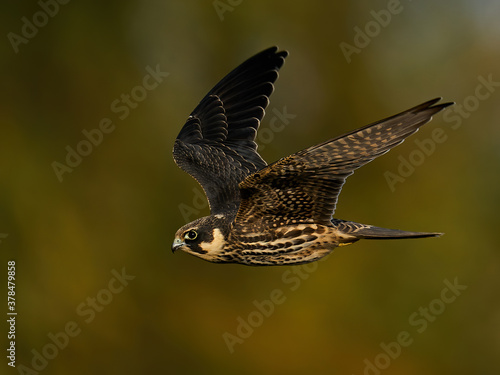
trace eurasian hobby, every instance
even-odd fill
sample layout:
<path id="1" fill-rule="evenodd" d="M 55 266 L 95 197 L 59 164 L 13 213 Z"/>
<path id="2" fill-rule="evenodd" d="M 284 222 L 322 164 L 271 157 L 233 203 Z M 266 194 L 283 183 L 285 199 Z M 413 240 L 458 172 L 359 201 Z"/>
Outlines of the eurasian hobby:
<path id="1" fill-rule="evenodd" d="M 172 250 L 181 250 L 211 262 L 253 265 L 284 265 L 308 263 L 319 259 L 330 253 L 336 247 L 353 243 L 361 239 L 389 239 L 435 237 L 441 233 L 413 232 L 383 228 L 332 218 L 340 191 L 346 179 L 358 168 L 390 150 L 431 120 L 432 116 L 453 103 L 436 104 L 440 98 L 429 101 L 403 112 L 298 152 L 268 165 L 257 152 L 256 134 L 274 88 L 274 83 L 288 53 L 274 47 L 265 50 L 247 60 L 222 79 L 202 100 L 187 119 L 174 144 L 173 157 L 178 166 L 197 180 L 204 190 L 209 202 L 211 215 L 200 218 L 182 227 L 176 232 Z"/>

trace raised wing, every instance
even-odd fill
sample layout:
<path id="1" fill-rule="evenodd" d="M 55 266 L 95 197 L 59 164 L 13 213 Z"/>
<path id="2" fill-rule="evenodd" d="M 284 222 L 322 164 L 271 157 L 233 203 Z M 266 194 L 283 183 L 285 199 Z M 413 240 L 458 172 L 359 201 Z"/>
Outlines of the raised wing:
<path id="1" fill-rule="evenodd" d="M 284 158 L 249 176 L 240 185 L 242 199 L 235 223 L 251 229 L 252 226 L 273 227 L 298 223 L 312 223 L 329 224 L 335 209 L 338 197 L 346 178 L 358 168 L 390 150 L 431 120 L 432 116 L 453 103 L 436 104 L 440 98 L 427 102 L 396 115 L 369 125 Z"/>
<path id="2" fill-rule="evenodd" d="M 277 46 L 263 51 L 247 60 L 228 74 L 208 93 L 191 114 L 179 134 L 173 148 L 174 159 L 178 166 L 197 180 L 204 190 L 209 202 L 212 214 L 232 211 L 236 212 L 239 205 L 240 197 L 238 184 L 247 176 L 267 165 L 257 152 L 256 134 L 274 88 L 273 84 L 278 76 L 278 72 L 288 54 L 285 50 L 278 52 Z"/>

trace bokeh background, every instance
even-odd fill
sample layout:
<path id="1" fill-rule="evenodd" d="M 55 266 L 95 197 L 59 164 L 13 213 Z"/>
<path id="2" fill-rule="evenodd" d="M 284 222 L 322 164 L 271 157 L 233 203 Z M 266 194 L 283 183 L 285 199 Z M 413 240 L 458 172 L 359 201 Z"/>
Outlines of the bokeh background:
<path id="1" fill-rule="evenodd" d="M 3 355 L 0 373 L 73 374 L 197 374 L 497 374 L 500 370 L 500 259 L 498 242 L 499 162 L 500 74 L 500 4 L 495 1 L 351 1 L 347 2 L 233 1 L 72 1 L 62 4 L 41 0 L 53 15 L 43 17 L 40 2 L 7 2 L 2 5 L 0 63 L 2 73 L 0 159 L 0 258 L 3 324 L 0 339 L 2 350 L 7 349 L 7 260 L 17 261 L 16 294 L 16 370 Z M 364 241 L 336 251 L 327 260 L 305 267 L 265 268 L 211 264 L 182 253 L 172 255 L 170 246 L 177 228 L 209 211 L 194 180 L 175 166 L 171 156 L 172 145 L 189 112 L 216 82 L 242 61 L 272 44 L 291 51 L 276 86 L 259 134 L 260 152 L 268 162 L 439 96 L 462 106 L 441 114 L 400 146 L 360 170 L 346 182 L 335 217 L 401 229 L 446 232 L 442 238 L 404 241 Z M 74 148 L 107 117 L 115 128 L 59 182 L 52 163 L 65 163 L 68 146 Z M 434 128 L 441 128 L 447 139 L 419 160 L 417 142 L 431 139 Z M 410 156 L 419 164 L 390 189 L 386 172 L 395 173 Z M 140 89 L 149 67 L 169 74 L 153 90 Z M 271 118 L 285 109 L 292 117 L 282 131 L 269 131 Z M 133 92 L 143 100 L 118 111 L 123 96 Z M 452 302 L 444 280 L 466 286 Z M 392 344 L 403 331 L 410 336 L 399 352 Z M 363 47 L 346 58 L 340 43 Z M 116 272 L 128 275 L 127 286 L 113 281 Z M 69 325 L 78 328 L 68 340 L 61 333 Z M 383 342 L 393 348 L 392 358 L 383 354 Z M 40 25 L 35 32 L 23 24 L 34 20 Z M 373 35 L 364 41 L 357 30 L 366 30 Z M 260 304 L 268 307 L 267 317 L 255 307 Z M 238 327 L 249 319 L 254 328 Z M 264 301 L 280 295 L 272 306 Z M 388 20 L 387 9 L 398 10 Z M 59 336 L 59 349 L 50 339 Z M 491 84 L 480 88 L 482 78 Z"/>

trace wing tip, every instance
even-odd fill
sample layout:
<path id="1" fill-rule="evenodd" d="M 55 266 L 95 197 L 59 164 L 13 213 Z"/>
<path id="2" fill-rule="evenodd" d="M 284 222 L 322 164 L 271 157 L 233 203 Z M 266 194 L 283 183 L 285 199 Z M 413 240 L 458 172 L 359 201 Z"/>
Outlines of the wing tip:
<path id="1" fill-rule="evenodd" d="M 279 46 L 275 45 L 274 45 L 262 51 L 262 53 L 267 51 L 271 53 L 276 54 L 284 55 L 288 56 L 289 52 L 290 51 L 284 50 L 280 50 Z"/>
<path id="2" fill-rule="evenodd" d="M 347 234 L 352 235 L 359 239 L 403 239 L 416 238 L 439 237 L 445 233 L 439 232 L 421 232 L 407 231 L 396 229 L 391 229 L 368 225 L 347 221 L 337 219 L 333 219 L 332 222 L 338 229 Z"/>
<path id="3" fill-rule="evenodd" d="M 443 99 L 442 97 L 438 97 L 433 99 L 432 99 L 425 102 L 409 110 L 413 112 L 415 112 L 423 110 L 427 110 L 431 109 L 435 111 L 434 114 L 439 112 L 448 107 L 457 103 L 453 102 L 448 102 L 437 104 L 437 103 Z"/>
<path id="4" fill-rule="evenodd" d="M 274 44 L 274 46 L 268 48 L 262 51 L 256 55 L 254 56 L 266 56 L 269 58 L 274 58 L 282 60 L 278 62 L 276 64 L 277 71 L 281 68 L 284 63 L 285 59 L 289 56 L 289 51 L 285 50 L 280 50 L 278 46 Z"/>

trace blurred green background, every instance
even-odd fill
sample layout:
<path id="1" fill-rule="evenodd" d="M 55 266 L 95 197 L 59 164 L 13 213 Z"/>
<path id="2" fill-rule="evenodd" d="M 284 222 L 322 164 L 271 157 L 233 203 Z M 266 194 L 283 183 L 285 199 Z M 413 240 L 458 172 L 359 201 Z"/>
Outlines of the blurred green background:
<path id="1" fill-rule="evenodd" d="M 499 2 L 492 1 L 356 1 L 344 2 L 236 1 L 73 1 L 63 4 L 41 1 L 3 3 L 0 15 L 3 39 L 0 62 L 2 75 L 1 110 L 0 259 L 3 315 L 7 312 L 7 260 L 16 260 L 16 369 L 10 368 L 3 356 L 0 373 L 87 374 L 132 374 L 157 373 L 186 374 L 498 374 L 500 370 L 500 259 L 498 241 L 499 176 L 500 54 Z M 171 154 L 172 144 L 192 108 L 219 79 L 248 57 L 274 44 L 291 52 L 278 79 L 259 137 L 261 154 L 268 162 L 439 96 L 460 105 L 438 116 L 403 144 L 355 173 L 345 184 L 335 217 L 399 229 L 446 232 L 442 238 L 400 241 L 364 241 L 336 251 L 326 260 L 306 267 L 264 268 L 211 264 L 182 253 L 172 255 L 170 248 L 175 231 L 189 220 L 209 213 L 196 182 L 175 166 Z M 67 149 L 79 146 L 87 154 L 58 180 L 52 163 L 65 164 Z M 106 118 L 115 126 L 90 152 L 81 141 Z M 271 118 L 284 110 L 295 116 L 278 132 L 269 131 Z M 403 159 L 419 164 L 390 187 L 386 173 L 398 174 Z M 417 146 L 431 140 L 437 127 L 447 138 L 425 154 Z M 149 69 L 165 72 L 154 89 L 141 89 Z M 9 346 L 5 315 L 0 348 Z M 453 294 L 444 280 L 468 287 Z M 357 48 L 347 59 L 340 46 Z M 405 346 L 390 344 L 406 333 Z M 122 95 L 133 95 L 136 99 L 125 105 Z M 124 271 L 128 281 L 115 278 Z"/>

